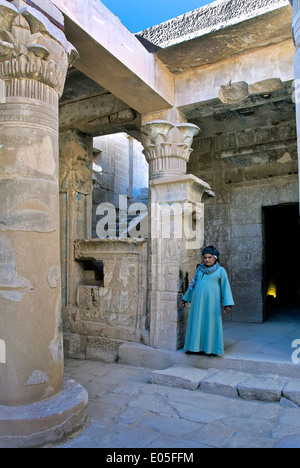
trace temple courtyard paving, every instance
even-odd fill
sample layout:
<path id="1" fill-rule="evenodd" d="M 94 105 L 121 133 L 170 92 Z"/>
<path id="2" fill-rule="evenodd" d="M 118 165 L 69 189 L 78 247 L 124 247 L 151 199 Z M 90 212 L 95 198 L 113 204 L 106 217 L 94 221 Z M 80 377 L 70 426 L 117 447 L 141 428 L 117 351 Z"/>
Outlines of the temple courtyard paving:
<path id="1" fill-rule="evenodd" d="M 187 376 L 183 386 L 194 382 L 191 373 L 201 371 L 210 373 L 210 368 L 223 372 L 249 372 L 261 382 L 271 373 L 283 387 L 285 378 L 297 384 L 293 386 L 298 401 L 300 389 L 299 380 L 300 376 L 299 349 L 292 347 L 295 340 L 300 339 L 300 321 L 298 312 L 289 316 L 277 317 L 262 324 L 244 324 L 228 322 L 224 324 L 225 354 L 224 358 L 212 358 L 196 356 L 187 356 L 182 350 L 175 353 L 162 350 L 154 350 L 138 345 L 125 345 L 120 354 L 120 362 L 116 364 L 94 361 L 67 359 L 65 365 L 65 376 L 75 380 L 85 387 L 89 396 L 89 420 L 84 430 L 76 437 L 65 441 L 57 446 L 61 448 L 174 449 L 221 448 L 245 448 L 300 447 L 300 407 L 286 398 L 273 402 L 229 397 L 236 381 L 224 378 L 220 388 L 220 372 L 215 379 L 218 386 L 211 390 L 206 383 L 206 392 L 201 391 L 202 385 L 195 391 L 180 387 L 183 379 L 160 382 L 155 376 L 158 369 L 171 369 L 177 366 L 182 374 L 182 367 L 187 366 Z M 265 393 L 273 398 L 270 388 L 263 384 Z"/>
<path id="2" fill-rule="evenodd" d="M 89 396 L 89 421 L 85 429 L 76 437 L 57 446 L 63 448 L 140 448 L 157 449 L 162 448 L 175 449 L 220 448 L 271 448 L 277 445 L 289 448 L 295 445 L 299 448 L 300 422 L 300 408 L 295 406 L 283 406 L 279 403 L 246 400 L 205 393 L 199 390 L 194 391 L 150 383 L 152 373 L 152 369 L 90 361 L 66 360 L 65 376 L 75 379 L 87 389 Z"/>

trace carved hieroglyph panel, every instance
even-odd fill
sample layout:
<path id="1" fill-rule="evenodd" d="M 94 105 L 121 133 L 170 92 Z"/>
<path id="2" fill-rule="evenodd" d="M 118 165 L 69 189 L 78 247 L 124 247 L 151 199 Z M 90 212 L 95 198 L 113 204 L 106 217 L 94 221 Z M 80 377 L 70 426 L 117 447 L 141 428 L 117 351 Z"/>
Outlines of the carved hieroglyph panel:
<path id="1" fill-rule="evenodd" d="M 77 296 L 76 305 L 78 309 L 77 320 L 82 321 L 94 322 L 119 326 L 131 327 L 135 328 L 139 306 L 139 267 L 138 256 L 135 255 L 127 257 L 117 256 L 106 261 L 104 260 L 104 287 L 86 286 L 80 285 L 77 289 Z"/>

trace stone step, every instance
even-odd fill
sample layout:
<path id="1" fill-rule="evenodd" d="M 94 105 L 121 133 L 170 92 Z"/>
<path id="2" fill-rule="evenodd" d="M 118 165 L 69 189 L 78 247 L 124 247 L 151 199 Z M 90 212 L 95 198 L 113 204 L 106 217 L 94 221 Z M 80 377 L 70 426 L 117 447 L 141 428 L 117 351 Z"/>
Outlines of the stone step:
<path id="1" fill-rule="evenodd" d="M 300 379 L 291 378 L 274 374 L 255 375 L 253 374 L 230 370 L 222 370 L 215 368 L 201 369 L 185 366 L 175 366 L 163 370 L 159 370 L 151 372 L 150 383 L 155 384 L 188 389 L 194 391 L 199 390 L 206 393 L 215 394 L 232 398 L 240 398 L 248 400 L 256 400 L 268 402 L 279 402 L 284 406 L 293 407 L 300 406 Z"/>
<path id="2" fill-rule="evenodd" d="M 125 342 L 119 349 L 119 362 L 125 365 L 131 365 L 139 367 L 147 367 L 154 370 L 160 370 L 175 366 L 183 366 L 203 369 L 214 368 L 225 371 L 230 370 L 254 374 L 271 374 L 280 375 L 296 379 L 300 378 L 299 369 L 299 365 L 295 365 L 292 361 L 290 355 L 283 358 L 276 358 L 276 356 L 255 355 L 246 352 L 234 353 L 226 352 L 225 357 L 217 357 L 193 355 L 187 355 L 184 350 L 174 351 L 163 349 L 155 348 L 138 343 L 133 343 Z"/>

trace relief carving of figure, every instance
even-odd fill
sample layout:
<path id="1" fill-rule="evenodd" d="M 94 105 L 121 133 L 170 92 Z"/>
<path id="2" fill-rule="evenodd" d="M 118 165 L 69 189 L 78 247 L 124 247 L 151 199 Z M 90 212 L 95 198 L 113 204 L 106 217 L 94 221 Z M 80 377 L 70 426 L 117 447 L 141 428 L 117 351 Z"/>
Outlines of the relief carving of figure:
<path id="1" fill-rule="evenodd" d="M 78 193 L 89 195 L 92 191 L 92 182 L 91 161 L 87 152 L 75 141 L 71 141 L 63 148 L 60 160 L 60 185 L 61 191 L 68 191 L 71 187 Z"/>

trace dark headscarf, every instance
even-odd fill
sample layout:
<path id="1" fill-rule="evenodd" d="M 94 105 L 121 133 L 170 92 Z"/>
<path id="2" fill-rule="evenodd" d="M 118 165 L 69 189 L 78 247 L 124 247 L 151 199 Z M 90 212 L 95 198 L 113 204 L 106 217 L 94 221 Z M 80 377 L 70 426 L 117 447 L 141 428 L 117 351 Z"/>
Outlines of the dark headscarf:
<path id="1" fill-rule="evenodd" d="M 220 266 L 219 262 L 217 261 L 215 265 L 213 267 L 209 268 L 206 267 L 205 263 L 203 263 L 197 266 L 197 269 L 195 274 L 190 284 L 190 288 L 193 290 L 195 288 L 197 281 L 198 273 L 201 271 L 203 273 L 203 277 L 205 275 L 209 275 L 217 271 Z M 214 247 L 213 246 L 209 246 L 205 248 L 204 248 L 202 252 L 203 256 L 208 254 L 214 256 L 218 261 L 220 255 L 218 250 Z"/>
<path id="2" fill-rule="evenodd" d="M 220 254 L 218 250 L 213 246 L 207 246 L 209 247 L 205 247 L 202 251 L 202 255 L 208 255 L 208 254 L 213 256 L 217 259 L 219 258 Z"/>

